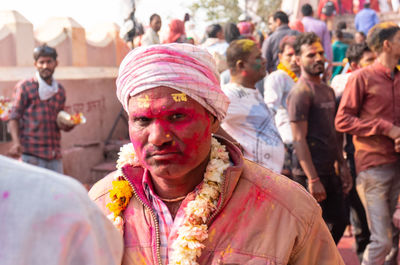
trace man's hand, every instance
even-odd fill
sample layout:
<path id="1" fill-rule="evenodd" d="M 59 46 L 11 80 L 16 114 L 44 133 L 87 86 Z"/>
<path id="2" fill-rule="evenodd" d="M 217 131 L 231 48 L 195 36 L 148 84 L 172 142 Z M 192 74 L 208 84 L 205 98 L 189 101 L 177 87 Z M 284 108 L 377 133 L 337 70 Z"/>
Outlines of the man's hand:
<path id="1" fill-rule="evenodd" d="M 395 144 L 395 152 L 400 152 L 400 138 L 396 138 L 394 142 Z"/>
<path id="2" fill-rule="evenodd" d="M 396 228 L 400 228 L 400 208 L 395 207 L 397 208 L 396 209 L 393 215 L 393 216 L 392 220 L 394 225 Z"/>
<path id="3" fill-rule="evenodd" d="M 19 142 L 17 143 L 13 143 L 11 147 L 7 153 L 7 157 L 8 156 L 15 158 L 19 158 L 21 156 L 22 152 L 22 147 L 20 143 Z"/>
<path id="4" fill-rule="evenodd" d="M 400 139 L 400 127 L 393 125 L 393 126 L 388 133 L 388 135 L 387 136 L 394 140 L 398 139 L 399 137 Z"/>
<path id="5" fill-rule="evenodd" d="M 342 183 L 342 186 L 343 192 L 346 196 L 349 193 L 353 186 L 353 181 L 350 170 L 349 169 L 345 161 L 343 161 L 343 162 L 339 164 L 339 170 Z"/>
<path id="6" fill-rule="evenodd" d="M 58 123 L 58 125 L 59 129 L 67 132 L 72 130 L 75 126 L 76 125 L 69 125 L 61 123 Z"/>
<path id="7" fill-rule="evenodd" d="M 317 201 L 318 202 L 320 202 L 326 199 L 326 192 L 324 187 L 320 181 L 319 178 L 318 180 L 310 181 L 308 181 L 308 190 Z"/>

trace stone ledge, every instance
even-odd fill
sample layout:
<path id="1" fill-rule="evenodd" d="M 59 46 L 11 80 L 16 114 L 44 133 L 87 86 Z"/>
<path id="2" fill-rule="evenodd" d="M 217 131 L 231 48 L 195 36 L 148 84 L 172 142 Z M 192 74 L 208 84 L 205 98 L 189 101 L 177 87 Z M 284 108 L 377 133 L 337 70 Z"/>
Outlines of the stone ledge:
<path id="1" fill-rule="evenodd" d="M 101 79 L 116 78 L 118 74 L 118 67 L 57 67 L 54 75 L 56 80 L 63 80 L 67 79 L 71 80 L 84 79 Z M 17 82 L 24 79 L 32 76 L 35 72 L 35 67 L 0 67 L 0 82 L 9 81 L 13 81 Z"/>

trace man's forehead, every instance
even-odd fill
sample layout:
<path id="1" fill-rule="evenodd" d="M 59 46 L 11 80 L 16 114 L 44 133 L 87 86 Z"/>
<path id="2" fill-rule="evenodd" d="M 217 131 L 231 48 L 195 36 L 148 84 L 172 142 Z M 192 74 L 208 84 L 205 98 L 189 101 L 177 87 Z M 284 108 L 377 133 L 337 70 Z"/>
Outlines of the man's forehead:
<path id="1" fill-rule="evenodd" d="M 172 89 L 150 89 L 139 94 L 131 97 L 129 101 L 130 109 L 132 111 L 139 111 L 148 109 L 161 108 L 165 111 L 180 108 L 189 108 L 194 106 L 192 105 L 198 103 L 192 99 L 185 93 Z"/>
<path id="2" fill-rule="evenodd" d="M 323 47 L 321 43 L 322 42 L 316 41 L 318 42 L 315 42 L 311 44 L 304 44 L 301 46 L 301 50 L 304 52 L 318 52 L 322 50 L 323 52 Z"/>

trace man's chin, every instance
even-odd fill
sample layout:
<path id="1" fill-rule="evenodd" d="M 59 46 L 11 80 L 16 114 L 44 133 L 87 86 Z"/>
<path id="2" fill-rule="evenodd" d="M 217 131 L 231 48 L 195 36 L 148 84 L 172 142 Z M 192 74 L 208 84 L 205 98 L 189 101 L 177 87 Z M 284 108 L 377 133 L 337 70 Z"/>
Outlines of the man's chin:
<path id="1" fill-rule="evenodd" d="M 174 179 L 184 174 L 178 169 L 179 168 L 175 165 L 168 164 L 164 165 L 153 165 L 148 167 L 148 169 L 153 177 L 155 177 L 163 179 Z"/>

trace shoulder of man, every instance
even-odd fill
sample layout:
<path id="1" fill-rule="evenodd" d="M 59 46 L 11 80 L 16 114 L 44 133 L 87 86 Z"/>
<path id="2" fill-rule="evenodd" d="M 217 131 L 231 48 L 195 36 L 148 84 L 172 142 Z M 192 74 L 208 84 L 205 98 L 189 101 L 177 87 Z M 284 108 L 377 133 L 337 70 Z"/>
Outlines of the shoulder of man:
<path id="1" fill-rule="evenodd" d="M 299 79 L 295 84 L 292 89 L 292 91 L 298 91 L 307 92 L 311 92 L 311 88 L 307 82 L 302 78 L 299 78 Z"/>
<path id="2" fill-rule="evenodd" d="M 281 207 L 290 213 L 296 219 L 306 222 L 314 215 L 320 211 L 320 207 L 313 197 L 299 184 L 286 177 L 261 166 L 247 159 L 245 161 L 241 180 L 245 182 L 249 182 L 253 188 L 252 190 L 256 189 L 258 194 L 263 194 L 267 203 L 275 205 L 275 207 Z"/>
<path id="3" fill-rule="evenodd" d="M 109 194 L 109 193 L 112 188 L 112 183 L 114 180 L 114 178 L 117 173 L 117 171 L 113 171 L 95 183 L 89 191 L 89 197 L 94 201 L 95 201 Z"/>
<path id="4" fill-rule="evenodd" d="M 33 193 L 32 197 L 37 201 L 44 203 L 43 208 L 46 208 L 46 212 L 49 212 L 50 210 L 60 206 L 60 204 L 64 204 L 66 210 L 68 205 L 68 207 L 74 207 L 74 203 L 81 202 L 88 199 L 86 190 L 78 181 L 70 177 L 51 171 L 20 162 L 0 156 L 0 161 L 1 167 L 4 172 L 5 176 L 12 176 L 12 178 L 5 178 L 1 184 L 7 183 L 10 187 L 15 184 L 18 188 L 20 192 L 25 192 L 22 190 L 26 187 L 27 191 L 32 188 L 31 192 Z M 36 196 L 37 193 L 44 193 L 40 196 Z M 14 182 L 12 179 L 18 180 Z"/>
<path id="5" fill-rule="evenodd" d="M 287 78 L 292 78 L 289 75 L 282 70 L 276 69 L 278 70 L 276 70 L 272 72 L 265 78 L 264 83 L 273 82 L 278 82 Z"/>
<path id="6" fill-rule="evenodd" d="M 28 78 L 18 81 L 15 87 L 20 87 L 24 88 L 25 87 L 38 86 L 38 82 L 37 81 L 34 77 L 29 77 L 31 78 Z"/>

